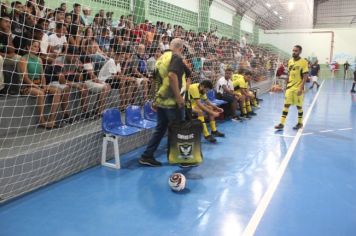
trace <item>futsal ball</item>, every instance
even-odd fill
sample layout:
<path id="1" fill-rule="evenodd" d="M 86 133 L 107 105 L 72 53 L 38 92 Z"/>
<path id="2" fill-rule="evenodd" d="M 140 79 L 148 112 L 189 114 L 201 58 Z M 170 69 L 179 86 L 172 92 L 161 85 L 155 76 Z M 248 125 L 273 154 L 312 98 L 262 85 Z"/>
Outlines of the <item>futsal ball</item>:
<path id="1" fill-rule="evenodd" d="M 186 179 L 184 175 L 180 173 L 173 173 L 169 178 L 168 183 L 172 190 L 175 191 L 182 191 L 185 187 Z"/>

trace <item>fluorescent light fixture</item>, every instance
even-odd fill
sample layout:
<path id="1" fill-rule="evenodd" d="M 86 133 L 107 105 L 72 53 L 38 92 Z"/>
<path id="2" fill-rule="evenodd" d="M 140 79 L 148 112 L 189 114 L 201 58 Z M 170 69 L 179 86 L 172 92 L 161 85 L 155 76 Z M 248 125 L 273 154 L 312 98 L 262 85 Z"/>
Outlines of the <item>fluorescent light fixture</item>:
<path id="1" fill-rule="evenodd" d="M 293 2 L 289 2 L 288 5 L 288 10 L 291 11 L 295 8 L 294 7 L 295 3 Z"/>
<path id="2" fill-rule="evenodd" d="M 271 6 L 271 4 L 270 3 L 266 3 L 266 5 L 269 9 Z"/>
<path id="3" fill-rule="evenodd" d="M 281 16 L 279 16 L 279 19 L 282 20 L 284 18 Z"/>
<path id="4" fill-rule="evenodd" d="M 277 11 L 273 11 L 274 14 L 277 15 L 278 15 L 278 12 Z"/>

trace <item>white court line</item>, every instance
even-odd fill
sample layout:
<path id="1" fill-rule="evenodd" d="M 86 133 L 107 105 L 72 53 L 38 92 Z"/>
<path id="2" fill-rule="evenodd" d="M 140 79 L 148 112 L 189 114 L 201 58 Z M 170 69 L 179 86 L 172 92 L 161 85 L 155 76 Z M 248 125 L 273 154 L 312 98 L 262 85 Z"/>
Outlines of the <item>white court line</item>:
<path id="1" fill-rule="evenodd" d="M 321 133 L 333 132 L 335 130 L 321 130 L 323 131 L 318 131 Z"/>
<path id="2" fill-rule="evenodd" d="M 340 131 L 348 130 L 352 130 L 354 128 L 345 128 L 341 129 L 337 129 Z"/>
<path id="3" fill-rule="evenodd" d="M 302 134 L 303 136 L 315 134 L 311 132 L 309 133 L 304 133 Z"/>
<path id="4" fill-rule="evenodd" d="M 300 129 L 297 133 L 290 146 L 273 179 L 267 190 L 261 199 L 259 204 L 245 229 L 242 235 L 245 236 L 253 236 L 266 210 L 279 184 L 281 179 L 284 174 L 287 167 L 291 159 L 293 153 L 295 149 L 302 134 L 303 129 Z M 312 103 L 308 110 L 306 115 L 303 121 L 305 125 L 306 124 L 310 116 L 312 110 L 320 93 L 322 87 L 324 83 L 324 80 L 320 86 L 318 91 L 314 98 Z"/>
<path id="5" fill-rule="evenodd" d="M 285 137 L 290 138 L 295 138 L 295 136 L 289 135 L 279 134 L 275 134 L 275 136 Z"/>

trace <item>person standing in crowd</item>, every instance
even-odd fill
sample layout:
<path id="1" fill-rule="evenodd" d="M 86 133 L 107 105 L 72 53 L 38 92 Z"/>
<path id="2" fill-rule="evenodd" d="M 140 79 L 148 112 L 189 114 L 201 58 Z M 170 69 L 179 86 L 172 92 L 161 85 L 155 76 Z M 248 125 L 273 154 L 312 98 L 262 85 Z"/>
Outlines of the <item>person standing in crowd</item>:
<path id="1" fill-rule="evenodd" d="M 143 165 L 157 167 L 162 165 L 160 161 L 155 160 L 154 153 L 157 149 L 160 143 L 160 142 L 167 130 L 169 122 L 176 120 L 184 120 L 184 108 L 185 102 L 182 93 L 186 88 L 185 77 L 190 77 L 190 71 L 184 63 L 182 58 L 183 48 L 183 41 L 177 38 L 172 40 L 170 47 L 171 51 L 167 51 L 161 56 L 156 64 L 157 66 L 158 72 L 162 82 L 157 84 L 157 91 L 154 103 L 154 108 L 157 109 L 157 125 L 154 133 L 139 161 L 139 163 Z"/>

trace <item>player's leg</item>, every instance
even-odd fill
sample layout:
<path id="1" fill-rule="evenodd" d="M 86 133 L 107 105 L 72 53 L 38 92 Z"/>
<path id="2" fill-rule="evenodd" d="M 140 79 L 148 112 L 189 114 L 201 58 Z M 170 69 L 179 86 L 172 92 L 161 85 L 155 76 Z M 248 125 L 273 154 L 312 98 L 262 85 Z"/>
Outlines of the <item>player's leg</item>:
<path id="1" fill-rule="evenodd" d="M 193 105 L 192 108 L 192 112 L 196 114 L 198 117 L 198 121 L 199 119 L 202 123 L 203 129 L 203 135 L 205 139 L 212 143 L 216 142 L 216 139 L 211 135 L 210 134 L 207 127 L 205 120 L 203 111 L 199 108 L 198 107 Z"/>
<path id="2" fill-rule="evenodd" d="M 301 95 L 296 97 L 295 102 L 296 100 L 296 104 L 298 111 L 298 122 L 293 128 L 293 129 L 298 130 L 302 128 L 303 126 L 303 108 L 304 94 Z M 295 95 L 297 95 L 296 93 Z"/>
<path id="3" fill-rule="evenodd" d="M 279 130 L 283 130 L 286 121 L 287 115 L 288 117 L 289 108 L 292 103 L 293 97 L 292 99 L 292 95 L 293 95 L 291 90 L 286 90 L 285 96 L 284 107 L 282 113 L 281 119 L 279 124 L 275 126 L 275 129 Z"/>
<path id="4" fill-rule="evenodd" d="M 211 132 L 214 137 L 225 137 L 225 134 L 218 131 L 216 125 L 215 117 L 211 115 L 209 115 L 210 126 L 211 128 Z M 208 107 L 213 110 L 214 108 L 212 107 Z"/>
<path id="5" fill-rule="evenodd" d="M 352 93 L 356 93 L 355 87 L 356 85 L 356 70 L 354 73 L 354 79 L 351 91 Z"/>

